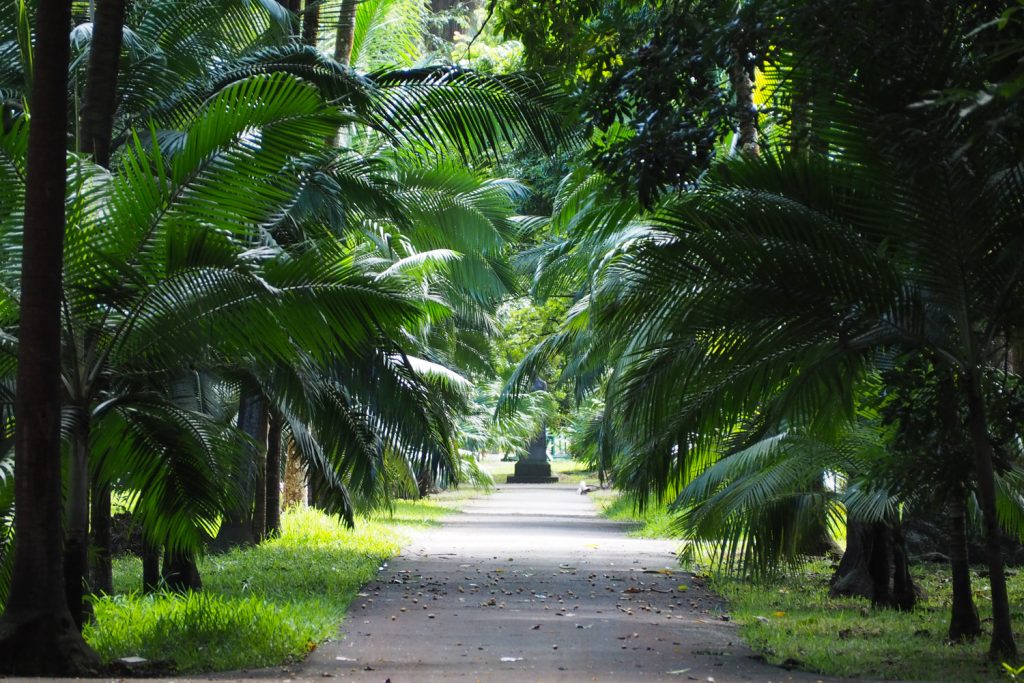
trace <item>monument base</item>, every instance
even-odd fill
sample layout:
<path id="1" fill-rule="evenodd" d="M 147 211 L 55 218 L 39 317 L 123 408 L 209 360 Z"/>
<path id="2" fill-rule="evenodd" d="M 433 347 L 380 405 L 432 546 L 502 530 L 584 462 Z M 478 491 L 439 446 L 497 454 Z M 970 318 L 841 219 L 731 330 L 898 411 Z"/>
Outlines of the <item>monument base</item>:
<path id="1" fill-rule="evenodd" d="M 540 483 L 553 483 L 558 482 L 559 477 L 552 475 L 550 463 L 546 461 L 541 462 L 526 460 L 519 460 L 515 466 L 515 474 L 507 476 L 507 483 L 535 484 Z"/>

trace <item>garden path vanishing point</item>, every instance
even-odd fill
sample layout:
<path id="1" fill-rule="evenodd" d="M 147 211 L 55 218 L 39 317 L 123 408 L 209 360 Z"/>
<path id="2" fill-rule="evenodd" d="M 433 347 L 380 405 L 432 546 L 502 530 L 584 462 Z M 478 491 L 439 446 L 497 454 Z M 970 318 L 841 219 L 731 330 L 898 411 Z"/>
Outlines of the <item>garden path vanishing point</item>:
<path id="1" fill-rule="evenodd" d="M 445 519 L 444 526 L 423 531 L 356 598 L 342 627 L 343 638 L 323 644 L 299 665 L 249 673 L 256 677 L 354 680 L 399 683 L 434 681 L 531 682 L 538 681 L 703 681 L 809 682 L 835 680 L 767 665 L 740 641 L 735 624 L 725 620 L 722 603 L 692 575 L 679 569 L 673 554 L 675 543 L 627 537 L 629 525 L 597 517 L 594 504 L 571 487 L 559 485 L 502 485 L 494 494 L 469 501 L 461 513 Z"/>

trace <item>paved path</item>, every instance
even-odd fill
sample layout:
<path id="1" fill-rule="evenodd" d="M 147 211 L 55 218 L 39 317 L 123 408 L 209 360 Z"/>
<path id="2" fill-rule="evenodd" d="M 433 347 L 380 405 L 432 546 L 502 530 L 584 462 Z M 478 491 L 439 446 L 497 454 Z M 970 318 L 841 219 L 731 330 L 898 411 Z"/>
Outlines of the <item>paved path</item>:
<path id="1" fill-rule="evenodd" d="M 474 500 L 441 527 L 425 531 L 368 586 L 353 605 L 343 628 L 344 638 L 323 645 L 298 667 L 255 672 L 255 676 L 320 678 L 399 683 L 434 681 L 532 682 L 537 681 L 763 681 L 820 681 L 822 677 L 779 669 L 761 662 L 739 639 L 734 624 L 723 620 L 723 606 L 691 575 L 676 569 L 672 543 L 626 537 L 627 526 L 598 517 L 590 500 L 567 486 L 506 485 L 490 496 Z"/>

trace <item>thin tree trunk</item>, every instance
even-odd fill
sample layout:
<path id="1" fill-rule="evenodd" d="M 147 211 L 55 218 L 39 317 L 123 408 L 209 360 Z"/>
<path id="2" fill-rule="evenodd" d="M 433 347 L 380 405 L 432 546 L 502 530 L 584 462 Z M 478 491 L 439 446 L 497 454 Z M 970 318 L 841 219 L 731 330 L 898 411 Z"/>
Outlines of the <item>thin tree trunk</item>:
<path id="1" fill-rule="evenodd" d="M 91 538 L 93 554 L 91 573 L 91 582 L 92 590 L 96 593 L 113 594 L 113 583 L 111 554 L 111 489 L 109 484 L 101 483 L 94 481 L 91 493 Z"/>
<path id="2" fill-rule="evenodd" d="M 1016 661 L 1017 650 L 1013 634 L 1001 545 L 1001 536 L 996 507 L 995 477 L 992 448 L 989 438 L 985 405 L 977 369 L 968 371 L 965 383 L 967 395 L 969 427 L 973 446 L 978 498 L 982 513 L 984 533 L 986 544 L 993 617 L 992 634 L 989 656 L 998 661 Z"/>
<path id="3" fill-rule="evenodd" d="M 143 544 L 142 558 L 143 572 L 142 589 L 144 593 L 152 593 L 159 589 L 161 581 L 160 561 L 161 557 L 161 551 L 159 546 L 144 539 Z"/>
<path id="4" fill-rule="evenodd" d="M 27 154 L 27 179 L 23 228 L 18 357 L 15 406 L 15 505 L 15 553 L 9 597 L 0 625 L 0 674 L 67 676 L 96 674 L 100 667 L 99 657 L 85 644 L 69 612 L 63 575 L 61 481 L 61 333 L 60 324 L 68 120 L 67 94 L 71 9 L 69 0 L 38 0 L 36 6 L 36 35 L 33 83 L 30 98 L 31 123 Z"/>
<path id="5" fill-rule="evenodd" d="M 265 538 L 266 526 L 267 499 L 266 495 L 267 483 L 267 463 L 269 412 L 269 407 L 264 401 L 262 403 L 260 448 L 255 452 L 255 473 L 253 503 L 252 530 L 255 543 L 260 543 Z"/>
<path id="6" fill-rule="evenodd" d="M 88 558 L 89 478 L 88 469 L 89 447 L 89 429 L 87 411 L 82 410 L 72 438 L 67 499 L 67 535 L 65 545 L 65 577 L 67 601 L 73 619 L 80 630 L 88 619 L 88 603 L 84 600 L 88 570 Z"/>
<path id="7" fill-rule="evenodd" d="M 952 598 L 951 617 L 948 636 L 951 641 L 972 640 L 982 632 L 978 613 L 973 598 L 969 565 L 966 505 L 965 501 L 966 493 L 962 489 L 950 496 L 948 510 L 949 536 L 949 552 L 952 583 Z"/>
<path id="8" fill-rule="evenodd" d="M 354 44 L 355 20 L 359 0 L 341 0 L 335 41 L 334 60 L 349 67 Z"/>
<path id="9" fill-rule="evenodd" d="M 307 45 L 317 48 L 318 43 L 320 12 L 320 0 L 307 0 L 303 15 L 302 36 L 302 42 Z"/>
<path id="10" fill-rule="evenodd" d="M 742 154 L 758 155 L 760 151 L 758 137 L 757 120 L 758 116 L 756 106 L 754 102 L 754 85 L 747 72 L 746 66 L 737 54 L 733 65 L 730 69 L 730 79 L 736 103 L 737 131 L 737 137 L 736 150 Z"/>
<path id="11" fill-rule="evenodd" d="M 80 120 L 80 151 L 92 154 L 95 162 L 104 167 L 109 167 L 113 122 L 115 112 L 120 56 L 125 15 L 125 0 L 96 0 L 87 76 Z"/>
<path id="12" fill-rule="evenodd" d="M 281 480 L 281 442 L 282 420 L 281 414 L 273 408 L 270 413 L 267 438 L 266 473 L 265 479 L 266 483 L 265 495 L 266 503 L 266 516 L 265 533 L 266 537 L 274 537 L 280 534 Z"/>

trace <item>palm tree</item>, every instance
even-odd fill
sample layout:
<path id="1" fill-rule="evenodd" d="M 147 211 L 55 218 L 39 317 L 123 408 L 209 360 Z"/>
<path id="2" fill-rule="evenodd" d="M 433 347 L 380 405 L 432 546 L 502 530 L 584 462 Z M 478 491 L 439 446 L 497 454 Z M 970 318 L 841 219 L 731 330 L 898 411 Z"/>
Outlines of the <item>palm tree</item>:
<path id="1" fill-rule="evenodd" d="M 54 0 L 42 0 L 37 9 L 38 36 L 35 45 L 31 90 L 32 130 L 27 142 L 25 168 L 24 261 L 21 269 L 19 333 L 22 338 L 18 355 L 15 454 L 18 476 L 15 483 L 15 531 L 22 540 L 16 545 L 11 590 L 0 625 L 0 658 L 5 673 L 35 672 L 61 675 L 87 673 L 96 669 L 99 663 L 74 626 L 63 591 L 60 508 L 56 503 L 61 495 L 60 441 L 60 341 L 59 320 L 64 223 L 63 198 L 65 190 L 65 141 L 67 130 L 67 85 L 68 45 L 65 31 L 70 21 L 70 3 Z M 37 500 L 54 501 L 49 506 L 32 505 Z"/>

